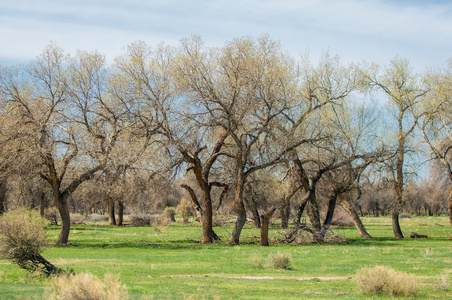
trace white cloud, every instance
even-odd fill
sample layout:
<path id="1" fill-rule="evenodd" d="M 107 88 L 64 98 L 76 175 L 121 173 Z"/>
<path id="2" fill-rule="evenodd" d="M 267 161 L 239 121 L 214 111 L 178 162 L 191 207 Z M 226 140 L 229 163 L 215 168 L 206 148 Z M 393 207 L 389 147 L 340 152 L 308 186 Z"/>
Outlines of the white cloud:
<path id="1" fill-rule="evenodd" d="M 97 49 L 110 59 L 119 54 L 126 45 L 139 38 L 153 45 L 163 40 L 171 44 L 192 34 L 199 34 L 207 43 L 217 45 L 238 36 L 268 33 L 274 38 L 279 40 L 292 52 L 303 52 L 308 48 L 313 55 L 328 49 L 349 61 L 367 59 L 383 62 L 396 55 L 410 58 L 417 67 L 445 62 L 452 47 L 452 4 L 430 4 L 426 1 L 338 0 L 299 1 L 295 0 L 255 0 L 233 1 L 218 0 L 178 1 L 122 1 L 118 0 L 90 1 L 61 1 L 53 0 L 29 1 L 0 1 L 0 37 L 2 44 L 0 51 L 0 64 L 8 60 L 27 60 L 37 55 L 51 39 L 68 51 L 78 49 Z"/>

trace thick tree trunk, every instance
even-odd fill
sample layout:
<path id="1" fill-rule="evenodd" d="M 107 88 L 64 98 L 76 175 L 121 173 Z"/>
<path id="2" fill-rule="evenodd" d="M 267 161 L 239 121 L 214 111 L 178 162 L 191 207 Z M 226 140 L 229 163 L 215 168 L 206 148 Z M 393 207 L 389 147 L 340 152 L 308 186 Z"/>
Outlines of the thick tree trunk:
<path id="1" fill-rule="evenodd" d="M 395 212 L 393 212 L 391 216 L 392 220 L 392 224 L 394 236 L 396 238 L 404 238 L 403 234 L 400 227 L 399 218 L 399 213 Z"/>
<path id="2" fill-rule="evenodd" d="M 40 188 L 39 195 L 39 199 L 40 205 L 39 203 L 40 211 L 40 216 L 43 217 L 44 217 L 46 205 L 45 196 L 45 192 L 41 189 Z"/>
<path id="3" fill-rule="evenodd" d="M 290 198 L 288 197 L 283 196 L 281 200 L 282 204 L 280 208 L 281 220 L 281 228 L 283 229 L 287 229 L 288 227 L 289 220 L 290 216 Z"/>
<path id="4" fill-rule="evenodd" d="M 70 213 L 68 204 L 66 199 L 58 191 L 56 196 L 55 194 L 55 204 L 57 208 L 59 211 L 61 219 L 61 224 L 62 222 L 60 233 L 56 244 L 59 245 L 63 244 L 67 244 L 69 236 L 71 223 L 70 220 Z"/>
<path id="5" fill-rule="evenodd" d="M 318 242 L 324 242 L 325 237 L 328 230 L 332 222 L 336 206 L 337 198 L 337 193 L 333 193 L 330 197 L 328 205 L 328 208 L 326 216 L 324 222 L 322 227 L 321 225 L 321 230 L 320 234 L 316 235 L 319 237 L 315 240 Z"/>
<path id="6" fill-rule="evenodd" d="M 109 198 L 107 200 L 107 210 L 109 217 L 109 225 L 113 226 L 116 225 L 115 210 L 115 204 L 113 199 Z"/>
<path id="7" fill-rule="evenodd" d="M 345 200 L 340 200 L 339 205 L 346 211 L 347 211 L 352 218 L 355 225 L 362 238 L 372 238 L 372 236 L 368 233 L 363 224 L 356 210 L 352 204 Z"/>
<path id="8" fill-rule="evenodd" d="M 272 208 L 268 213 L 261 215 L 260 220 L 261 218 L 261 222 L 260 241 L 260 246 L 269 246 L 268 237 L 269 226 L 270 224 L 271 218 L 276 209 L 277 208 Z"/>
<path id="9" fill-rule="evenodd" d="M 314 191 L 309 198 L 310 209 L 310 213 L 309 218 L 310 218 L 311 228 L 313 233 L 313 237 L 314 241 L 321 243 L 323 240 L 322 228 L 320 218 L 320 210 L 318 204 L 316 200 L 315 191 Z"/>
<path id="10" fill-rule="evenodd" d="M 399 220 L 399 216 L 400 208 L 402 203 L 403 187 L 401 182 L 398 182 L 403 181 L 399 178 L 396 183 L 395 187 L 396 191 L 396 196 L 394 202 L 392 206 L 392 210 L 391 215 L 393 232 L 395 238 L 404 238 L 400 225 Z M 399 175 L 402 176 L 404 175 Z"/>
<path id="11" fill-rule="evenodd" d="M 308 201 L 308 199 L 304 199 L 300 205 L 299 205 L 297 213 L 296 224 L 298 227 L 301 223 L 301 217 L 304 211 Z"/>
<path id="12" fill-rule="evenodd" d="M 192 202 L 192 204 L 197 214 L 197 219 L 202 225 L 202 244 L 207 244 L 211 243 L 216 240 L 219 240 L 219 238 L 213 230 L 213 213 L 211 195 L 210 186 L 205 182 L 203 181 L 198 183 L 201 188 L 201 205 L 198 201 L 195 193 L 193 189 L 184 183 L 180 186 L 187 190 L 190 195 Z"/>
<path id="13" fill-rule="evenodd" d="M 118 201 L 118 219 L 117 226 L 123 226 L 124 214 L 124 203 L 122 201 Z"/>
<path id="14" fill-rule="evenodd" d="M 247 201 L 251 210 L 251 214 L 252 212 L 254 222 L 257 229 L 261 228 L 261 220 L 258 211 L 256 203 L 253 197 L 251 197 L 250 200 Z"/>
<path id="15" fill-rule="evenodd" d="M 203 191 L 203 194 L 201 198 L 203 207 L 202 208 L 202 213 L 201 218 L 203 231 L 201 244 L 209 244 L 216 240 L 219 240 L 219 238 L 213 230 L 213 216 L 211 196 L 210 191 L 210 187 L 207 191 Z"/>
<path id="16" fill-rule="evenodd" d="M 233 210 L 237 213 L 237 220 L 230 239 L 229 244 L 234 245 L 239 245 L 239 243 L 241 232 L 246 221 L 246 212 L 243 200 L 243 194 L 244 184 L 243 171 L 242 173 L 243 168 L 239 168 L 236 188 L 235 195 Z"/>
<path id="17" fill-rule="evenodd" d="M 401 129 L 402 127 L 401 120 L 399 120 L 399 127 L 398 148 L 396 168 L 396 176 L 394 185 L 395 193 L 395 198 L 392 207 L 392 212 L 391 212 L 393 232 L 395 238 L 404 238 L 400 225 L 399 220 L 399 215 L 403 199 L 403 189 L 404 179 L 403 170 L 404 160 L 404 156 L 405 146 L 404 148 L 405 139 L 402 133 Z"/>
<path id="18" fill-rule="evenodd" d="M 0 180 L 0 215 L 2 215 L 6 210 L 5 204 L 6 202 L 6 180 Z"/>

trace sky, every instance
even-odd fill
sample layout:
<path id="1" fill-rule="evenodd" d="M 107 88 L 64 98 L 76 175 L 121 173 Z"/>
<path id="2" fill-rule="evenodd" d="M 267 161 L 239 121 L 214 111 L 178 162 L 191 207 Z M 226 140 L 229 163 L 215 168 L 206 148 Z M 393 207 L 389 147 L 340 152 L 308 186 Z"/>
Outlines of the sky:
<path id="1" fill-rule="evenodd" d="M 236 37 L 249 36 L 257 37 L 268 33 L 272 39 L 280 41 L 284 48 L 294 56 L 309 53 L 310 58 L 315 61 L 325 52 L 340 56 L 345 63 L 367 61 L 385 65 L 396 56 L 407 58 L 416 71 L 421 72 L 428 67 L 444 67 L 452 56 L 452 1 L 426 0 L 270 0 L 187 0 L 183 1 L 175 0 L 75 0 L 0 0 L 0 65 L 10 65 L 26 63 L 40 54 L 47 44 L 53 42 L 71 54 L 78 50 L 96 50 L 105 55 L 110 63 L 117 56 L 123 53 L 127 45 L 139 39 L 155 46 L 162 41 L 175 46 L 182 38 L 198 35 L 210 46 L 220 46 Z"/>

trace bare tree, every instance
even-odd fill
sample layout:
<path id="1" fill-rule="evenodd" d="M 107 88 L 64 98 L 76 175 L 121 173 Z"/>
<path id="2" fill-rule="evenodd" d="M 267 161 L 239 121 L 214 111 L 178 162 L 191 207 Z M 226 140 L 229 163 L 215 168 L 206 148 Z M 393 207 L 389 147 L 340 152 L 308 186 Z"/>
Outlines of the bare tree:
<path id="1" fill-rule="evenodd" d="M 206 49 L 198 38 L 184 41 L 182 47 L 183 59 L 179 71 L 183 74 L 184 82 L 184 87 L 190 94 L 193 114 L 200 125 L 221 128 L 226 131 L 231 142 L 227 145 L 229 156 L 233 158 L 235 166 L 235 192 L 233 208 L 238 217 L 230 240 L 230 244 L 238 244 L 241 231 L 246 220 L 246 212 L 244 200 L 244 191 L 246 178 L 255 171 L 275 163 L 275 159 L 268 154 L 262 155 L 266 144 L 270 140 L 274 122 L 286 108 L 285 103 L 285 95 L 289 93 L 290 83 L 293 78 L 292 69 L 287 58 L 282 52 L 279 44 L 270 40 L 266 35 L 256 40 L 245 38 L 236 39 L 228 43 L 220 49 Z"/>
<path id="2" fill-rule="evenodd" d="M 452 158 L 450 150 L 452 149 L 452 120 L 451 116 L 452 92 L 452 65 L 444 71 L 429 74 L 427 80 L 432 90 L 432 92 L 423 104 L 423 109 L 425 116 L 419 123 L 419 127 L 426 143 L 431 151 L 432 157 L 439 162 L 448 178 L 452 183 Z M 452 227 L 452 187 L 449 191 L 448 211 L 450 223 Z"/>
<path id="3" fill-rule="evenodd" d="M 106 70 L 103 56 L 96 53 L 78 52 L 72 59 L 53 43 L 45 49 L 42 54 L 25 68 L 12 69 L 1 78 L 1 89 L 9 104 L 8 114 L 16 116 L 15 122 L 9 124 L 10 128 L 19 128 L 17 132 L 10 136 L 10 145 L 14 145 L 22 161 L 27 161 L 31 172 L 36 172 L 48 183 L 52 190 L 54 204 L 59 211 L 62 221 L 61 231 L 57 243 L 67 244 L 70 230 L 70 218 L 68 202 L 69 196 L 85 181 L 90 179 L 107 165 L 110 154 L 122 130 L 121 111 L 117 104 L 104 94 L 106 85 Z"/>
<path id="4" fill-rule="evenodd" d="M 409 139 L 422 115 L 420 108 L 421 101 L 425 98 L 429 91 L 428 87 L 423 85 L 421 76 L 413 73 L 409 65 L 408 59 L 394 58 L 382 74 L 377 66 L 372 66 L 362 72 L 365 83 L 368 87 L 375 88 L 381 91 L 387 97 L 391 115 L 395 123 L 397 143 L 395 147 L 396 157 L 395 166 L 392 171 L 394 179 L 394 186 L 395 196 L 392 208 L 392 221 L 393 231 L 395 238 L 403 238 L 403 234 L 399 222 L 399 215 L 403 201 L 404 173 L 405 155 L 409 149 Z"/>

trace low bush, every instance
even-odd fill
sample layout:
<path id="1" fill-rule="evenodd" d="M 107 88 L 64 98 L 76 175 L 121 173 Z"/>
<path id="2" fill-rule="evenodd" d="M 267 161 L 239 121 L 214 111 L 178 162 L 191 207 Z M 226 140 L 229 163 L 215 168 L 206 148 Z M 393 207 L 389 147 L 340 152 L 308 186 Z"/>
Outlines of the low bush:
<path id="1" fill-rule="evenodd" d="M 70 217 L 71 225 L 76 225 L 85 224 L 86 222 L 86 217 L 80 214 L 71 214 Z"/>
<path id="2" fill-rule="evenodd" d="M 32 273 L 38 272 L 50 275 L 56 272 L 57 268 L 43 257 L 39 254 L 47 244 L 47 240 L 45 232 L 46 220 L 41 217 L 38 212 L 25 209 L 26 208 L 20 208 L 14 211 L 6 213 L 0 217 L 0 251 L 5 254 L 9 260 Z"/>
<path id="3" fill-rule="evenodd" d="M 188 200 L 184 198 L 182 198 L 179 204 L 176 209 L 176 213 L 181 216 L 182 216 L 183 220 L 184 223 L 188 223 L 189 217 L 194 215 L 194 210 L 191 202 Z"/>
<path id="4" fill-rule="evenodd" d="M 44 217 L 53 225 L 58 225 L 59 217 L 59 213 L 57 209 L 53 207 L 45 209 L 44 213 Z"/>
<path id="5" fill-rule="evenodd" d="M 109 216 L 107 215 L 91 214 L 93 215 L 90 215 L 86 222 L 89 223 L 95 223 L 108 222 L 109 220 Z"/>
<path id="6" fill-rule="evenodd" d="M 269 259 L 269 264 L 273 267 L 277 269 L 286 269 L 284 270 L 291 269 L 291 267 L 292 259 L 290 254 L 277 252 L 269 254 L 268 261 Z"/>
<path id="7" fill-rule="evenodd" d="M 151 217 L 150 215 L 142 214 L 133 214 L 135 215 L 130 215 L 129 218 L 131 225 L 135 227 L 139 226 L 143 226 L 150 225 L 151 223 Z"/>
<path id="8" fill-rule="evenodd" d="M 129 299 L 126 288 L 119 280 L 119 276 L 110 274 L 105 274 L 103 281 L 97 277 L 89 273 L 83 273 L 81 274 L 73 274 L 54 277 L 50 281 L 46 290 L 45 299 L 56 300 L 118 300 Z"/>
<path id="9" fill-rule="evenodd" d="M 404 218 L 411 218 L 411 215 L 407 213 L 401 213 L 399 216 L 399 218 L 403 219 Z"/>
<path id="10" fill-rule="evenodd" d="M 250 256 L 249 260 L 251 264 L 254 268 L 260 269 L 264 268 L 264 262 L 263 258 L 257 255 L 258 254 L 254 254 Z"/>
<path id="11" fill-rule="evenodd" d="M 175 215 L 176 211 L 174 207 L 166 207 L 163 212 L 161 216 L 164 218 L 169 220 L 169 222 L 176 222 L 175 217 Z"/>
<path id="12" fill-rule="evenodd" d="M 416 296 L 418 292 L 418 285 L 419 283 L 415 276 L 401 272 L 397 272 L 391 268 L 382 266 L 377 266 L 375 267 L 365 267 L 360 270 L 357 278 L 358 284 L 365 293 L 379 295 L 385 294 L 393 297 L 400 296 Z"/>

